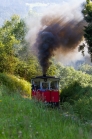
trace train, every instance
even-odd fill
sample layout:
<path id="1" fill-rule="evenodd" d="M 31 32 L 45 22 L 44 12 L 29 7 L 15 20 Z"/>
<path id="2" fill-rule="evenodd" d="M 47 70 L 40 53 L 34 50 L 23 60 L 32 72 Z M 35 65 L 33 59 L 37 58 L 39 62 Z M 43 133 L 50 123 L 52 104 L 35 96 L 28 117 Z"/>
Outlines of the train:
<path id="1" fill-rule="evenodd" d="M 32 87 L 32 91 L 31 93 L 32 99 L 36 99 L 37 101 L 41 101 L 47 104 L 49 104 L 53 106 L 57 106 L 58 107 L 60 103 L 60 97 L 59 88 L 59 84 L 60 78 L 59 78 L 52 76 L 42 75 L 44 76 L 38 76 L 34 78 L 33 77 L 31 81 Z"/>

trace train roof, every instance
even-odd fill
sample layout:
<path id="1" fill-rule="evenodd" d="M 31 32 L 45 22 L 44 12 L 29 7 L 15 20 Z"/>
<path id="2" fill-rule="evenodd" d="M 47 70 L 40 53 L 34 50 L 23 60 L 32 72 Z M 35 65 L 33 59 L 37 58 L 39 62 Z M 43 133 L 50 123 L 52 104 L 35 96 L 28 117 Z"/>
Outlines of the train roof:
<path id="1" fill-rule="evenodd" d="M 42 76 L 37 76 L 34 78 L 31 79 L 54 79 L 59 80 L 61 79 L 54 76 L 50 76 L 44 75 Z"/>

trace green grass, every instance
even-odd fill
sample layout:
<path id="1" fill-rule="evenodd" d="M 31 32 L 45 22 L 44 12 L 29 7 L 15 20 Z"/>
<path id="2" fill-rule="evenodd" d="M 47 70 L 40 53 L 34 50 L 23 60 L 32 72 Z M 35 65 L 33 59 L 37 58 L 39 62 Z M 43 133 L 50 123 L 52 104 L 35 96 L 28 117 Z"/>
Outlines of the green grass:
<path id="1" fill-rule="evenodd" d="M 20 97 L 22 96 L 15 94 L 14 95 L 10 95 L 0 96 L 0 139 L 43 139 L 91 139 L 92 137 L 91 130 L 92 126 L 91 124 L 81 123 L 80 120 L 76 119 L 76 120 L 72 117 L 74 116 L 69 116 L 68 113 L 63 112 L 62 109 L 54 109 L 48 108 L 43 105 L 40 103 L 35 102 L 32 100 Z"/>
<path id="2" fill-rule="evenodd" d="M 55 109 L 49 108 L 42 104 L 37 102 L 30 99 L 31 90 L 30 83 L 29 83 L 22 79 L 20 79 L 13 75 L 5 74 L 0 73 L 0 139 L 91 139 L 92 137 L 92 107 L 91 109 L 92 103 L 92 95 L 90 86 L 87 87 L 85 91 L 85 95 L 80 92 L 83 97 L 79 97 L 79 99 L 75 100 L 73 104 L 70 104 L 68 101 L 63 103 L 61 108 L 59 109 Z M 30 98 L 24 98 L 25 95 Z M 84 87 L 83 90 L 85 89 Z M 69 88 L 68 91 L 69 93 Z M 70 91 L 71 93 L 71 88 Z"/>

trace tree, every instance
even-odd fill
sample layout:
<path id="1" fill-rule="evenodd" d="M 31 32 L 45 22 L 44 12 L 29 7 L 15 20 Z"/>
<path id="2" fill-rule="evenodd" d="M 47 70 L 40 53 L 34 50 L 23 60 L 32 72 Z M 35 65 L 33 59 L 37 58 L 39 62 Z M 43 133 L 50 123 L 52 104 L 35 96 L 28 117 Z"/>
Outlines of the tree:
<path id="1" fill-rule="evenodd" d="M 88 53 L 90 54 L 91 60 L 92 62 L 92 2 L 90 0 L 86 0 L 86 3 L 82 12 L 84 16 L 85 21 L 86 19 L 87 24 L 88 25 L 84 27 L 84 37 L 88 46 Z M 80 50 L 81 50 L 84 55 L 84 50 L 85 44 L 84 44 L 80 46 L 79 49 Z"/>
<path id="2" fill-rule="evenodd" d="M 25 60 L 20 60 L 17 65 L 15 70 L 15 74 L 16 74 L 25 79 L 29 81 L 31 81 L 31 78 L 35 78 L 34 77 L 42 74 L 41 68 L 38 61 L 37 60 L 35 56 L 31 56 L 28 58 L 24 61 Z"/>
<path id="3" fill-rule="evenodd" d="M 14 65 L 16 65 L 16 58 L 14 56 L 14 51 L 13 46 L 18 44 L 19 42 L 15 37 L 15 36 L 11 34 L 11 32 L 10 28 L 6 27 L 2 27 L 1 29 L 0 27 L 0 45 L 1 43 L 0 48 L 0 53 L 1 51 L 0 58 L 0 72 L 8 72 L 12 73 L 14 69 Z"/>
<path id="4" fill-rule="evenodd" d="M 6 21 L 2 27 L 0 29 L 0 53 L 1 51 L 0 58 L 0 72 L 6 72 L 13 73 L 15 69 L 15 67 L 17 64 L 18 58 L 17 56 L 20 49 L 22 49 L 22 45 L 24 42 L 24 38 L 26 31 L 26 27 L 24 21 L 20 19 L 21 18 L 17 15 L 15 15 L 11 17 L 10 21 Z"/>
<path id="5" fill-rule="evenodd" d="M 80 66 L 78 70 L 88 74 L 91 74 L 92 76 L 92 66 L 87 64 L 84 64 Z"/>
<path id="6" fill-rule="evenodd" d="M 92 23 L 92 4 L 91 0 L 86 0 L 86 5 L 85 3 L 84 8 L 82 12 L 84 16 L 84 19 L 89 23 L 87 24 Z"/>

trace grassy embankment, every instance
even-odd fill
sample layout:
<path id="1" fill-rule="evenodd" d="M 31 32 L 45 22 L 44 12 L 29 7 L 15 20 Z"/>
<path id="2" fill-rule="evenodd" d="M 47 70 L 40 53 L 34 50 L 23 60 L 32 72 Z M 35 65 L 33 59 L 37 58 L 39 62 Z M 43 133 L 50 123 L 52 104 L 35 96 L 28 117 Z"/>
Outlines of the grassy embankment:
<path id="1" fill-rule="evenodd" d="M 0 139 L 19 139 L 17 138 L 26 139 L 57 139 L 55 138 L 60 139 L 91 139 L 91 129 L 90 131 L 91 125 L 84 124 L 82 123 L 74 117 L 73 116 L 69 116 L 68 113 L 64 113 L 61 109 L 59 110 L 53 109 L 49 109 L 45 107 L 40 104 L 39 105 L 28 99 L 23 98 L 18 95 L 15 95 L 11 96 L 8 95 L 4 96 L 0 96 Z"/>
<path id="2" fill-rule="evenodd" d="M 0 82 L 2 78 L 2 81 L 0 87 L 0 139 L 19 139 L 17 138 L 26 139 L 73 139 L 91 139 L 92 137 L 92 129 L 91 131 L 92 126 L 91 123 L 83 122 L 78 118 L 77 117 L 75 113 L 70 114 L 65 111 L 63 111 L 62 109 L 56 110 L 58 109 L 53 109 L 47 108 L 43 105 L 40 102 L 39 104 L 35 102 L 32 100 L 21 97 L 21 95 L 19 94 L 26 95 L 28 94 L 29 97 L 30 84 L 24 81 L 24 88 L 22 82 L 24 80 L 17 79 L 16 77 L 8 75 L 9 76 L 3 74 L 3 78 L 1 74 L 0 76 L 1 77 Z M 20 81 L 22 85 L 18 87 L 18 83 L 14 86 L 13 85 L 12 79 L 14 79 L 13 81 L 18 80 L 18 82 Z M 12 86 L 9 88 L 8 89 L 8 83 L 11 84 L 12 82 Z M 15 94 L 11 89 L 13 86 L 15 89 Z M 5 84 L 6 82 L 5 78 L 8 78 L 7 83 L 7 84 Z M 17 88 L 16 86 L 17 84 Z"/>

